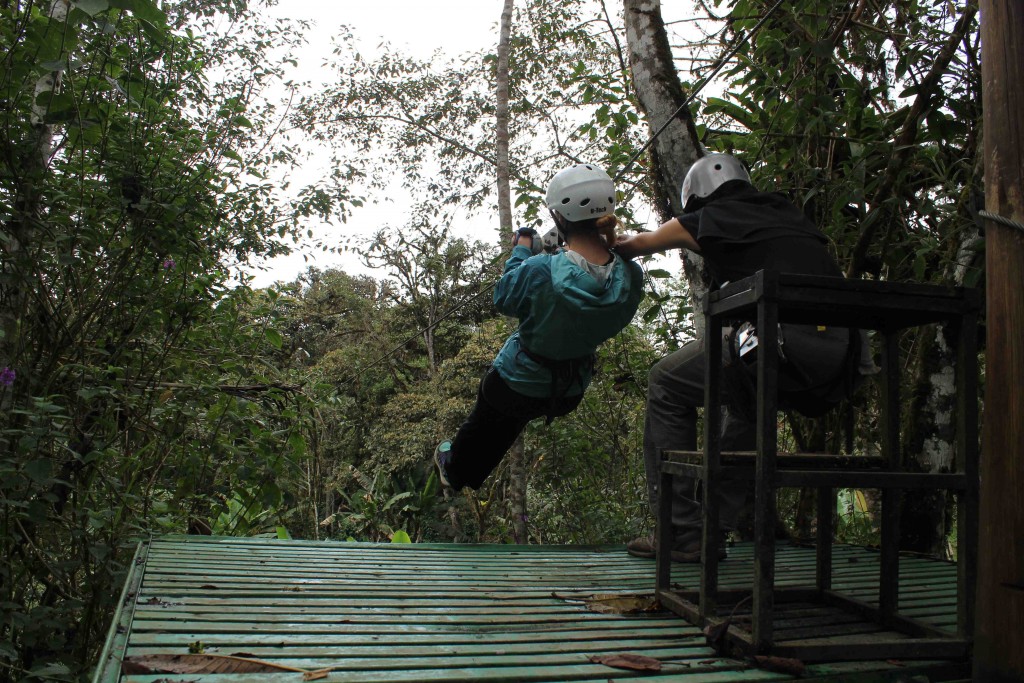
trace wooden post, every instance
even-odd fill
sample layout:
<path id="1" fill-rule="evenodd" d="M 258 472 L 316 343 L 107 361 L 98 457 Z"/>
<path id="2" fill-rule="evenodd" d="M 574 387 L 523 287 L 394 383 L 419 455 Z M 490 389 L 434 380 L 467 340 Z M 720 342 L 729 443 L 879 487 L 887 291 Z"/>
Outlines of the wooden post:
<path id="1" fill-rule="evenodd" d="M 1024 230 L 989 219 L 986 223 L 987 320 L 985 415 L 981 476 L 978 585 L 973 680 L 994 683 L 1024 680 L 1024 505 L 1020 494 L 1024 486 L 1024 281 Z M 1024 4 L 1019 0 L 980 0 L 984 126 L 985 195 L 987 213 L 1024 224 L 1024 95 L 1019 87 L 1024 80 Z"/>

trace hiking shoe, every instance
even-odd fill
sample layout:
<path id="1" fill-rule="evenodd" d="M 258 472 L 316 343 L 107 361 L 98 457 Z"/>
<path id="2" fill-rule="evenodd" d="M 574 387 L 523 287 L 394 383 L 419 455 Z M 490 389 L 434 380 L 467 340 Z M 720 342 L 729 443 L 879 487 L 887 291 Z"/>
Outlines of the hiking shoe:
<path id="1" fill-rule="evenodd" d="M 699 538 L 695 540 L 675 545 L 670 552 L 672 561 L 682 563 L 700 563 L 702 554 L 702 542 Z M 717 555 L 719 560 L 723 560 L 727 558 L 726 542 L 726 537 L 724 533 L 720 539 Z"/>
<path id="2" fill-rule="evenodd" d="M 630 540 L 626 545 L 626 550 L 628 554 L 636 557 L 647 558 L 654 558 L 656 555 L 656 544 L 653 536 L 648 536 L 644 537 L 640 537 Z"/>
<path id="3" fill-rule="evenodd" d="M 439 479 L 443 487 L 449 489 L 453 489 L 447 475 L 447 467 L 452 457 L 451 450 L 451 440 L 444 440 L 436 448 L 434 452 L 434 461 L 438 474 Z"/>
<path id="4" fill-rule="evenodd" d="M 701 543 L 700 538 L 692 541 L 679 544 L 673 547 L 670 554 L 672 561 L 683 563 L 699 563 L 701 559 Z M 655 558 L 657 547 L 654 536 L 634 538 L 626 544 L 627 553 L 635 557 L 648 558 Z M 717 554 L 720 560 L 724 560 L 727 556 L 725 535 L 723 534 Z"/>

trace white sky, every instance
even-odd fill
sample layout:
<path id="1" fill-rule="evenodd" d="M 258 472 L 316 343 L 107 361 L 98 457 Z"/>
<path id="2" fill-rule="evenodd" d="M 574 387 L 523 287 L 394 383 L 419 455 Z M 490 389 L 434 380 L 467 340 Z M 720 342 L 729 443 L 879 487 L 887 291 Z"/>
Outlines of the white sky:
<path id="1" fill-rule="evenodd" d="M 437 50 L 452 57 L 495 45 L 503 0 L 446 0 L 430 3 L 419 0 L 334 0 L 283 0 L 267 14 L 315 22 L 306 35 L 308 44 L 295 55 L 299 66 L 294 75 L 296 80 L 317 80 L 316 73 L 331 53 L 332 39 L 342 24 L 350 29 L 364 55 L 374 56 L 380 43 L 386 42 L 412 57 L 427 58 Z M 248 269 L 254 277 L 252 287 L 265 287 L 280 281 L 291 281 L 310 266 L 321 268 L 340 267 L 349 272 L 369 272 L 352 255 L 326 252 L 306 244 L 291 245 L 294 253 L 261 263 L 258 269 Z M 346 223 L 309 225 L 316 236 L 333 243 L 332 235 L 349 235 L 357 231 L 368 236 L 381 226 L 399 224 L 402 216 L 409 213 L 403 205 L 369 204 L 355 210 Z M 312 177 L 323 172 L 323 167 L 313 159 L 300 173 Z M 292 178 L 294 188 L 302 185 L 302 178 Z"/>
<path id="2" fill-rule="evenodd" d="M 348 26 L 365 56 L 373 56 L 383 41 L 414 57 L 426 58 L 438 50 L 450 58 L 496 46 L 503 0 L 441 0 L 431 3 L 420 0 L 377 0 L 371 3 L 360 0 L 282 0 L 269 14 L 313 21 L 314 25 L 306 34 L 308 43 L 296 56 L 299 65 L 295 75 L 296 80 L 316 80 L 316 72 L 331 52 L 331 40 L 341 25 Z M 253 287 L 266 287 L 278 281 L 291 281 L 310 266 L 321 268 L 339 267 L 350 273 L 367 273 L 379 278 L 382 274 L 366 270 L 351 254 L 336 254 L 300 244 L 292 245 L 294 253 L 263 262 L 255 269 L 247 269 L 255 277 Z M 355 210 L 346 223 L 309 225 L 317 237 L 333 243 L 332 235 L 370 234 L 384 225 L 399 225 L 408 208 L 396 203 L 369 204 Z M 324 171 L 314 160 L 299 175 L 313 176 Z M 472 225 L 461 225 L 462 236 L 471 237 Z M 670 267 L 679 260 L 673 257 L 660 267 Z M 293 178 L 295 187 L 302 185 L 301 178 Z M 488 224 L 488 240 L 492 229 Z"/>

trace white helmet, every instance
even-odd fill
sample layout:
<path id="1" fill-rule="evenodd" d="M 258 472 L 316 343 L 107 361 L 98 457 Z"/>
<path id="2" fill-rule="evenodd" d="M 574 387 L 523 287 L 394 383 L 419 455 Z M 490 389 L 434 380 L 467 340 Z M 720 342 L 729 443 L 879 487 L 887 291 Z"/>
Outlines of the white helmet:
<path id="1" fill-rule="evenodd" d="M 744 165 L 736 158 L 727 154 L 711 154 L 697 160 L 689 169 L 682 184 L 681 198 L 684 209 L 693 198 L 703 199 L 708 197 L 723 184 L 732 180 L 742 180 L 751 184 L 751 179 Z"/>
<path id="2" fill-rule="evenodd" d="M 615 204 L 615 191 L 613 181 L 603 170 L 593 164 L 578 164 L 558 172 L 551 180 L 546 195 L 546 205 L 552 211 L 573 222 L 599 217 L 613 213 Z"/>

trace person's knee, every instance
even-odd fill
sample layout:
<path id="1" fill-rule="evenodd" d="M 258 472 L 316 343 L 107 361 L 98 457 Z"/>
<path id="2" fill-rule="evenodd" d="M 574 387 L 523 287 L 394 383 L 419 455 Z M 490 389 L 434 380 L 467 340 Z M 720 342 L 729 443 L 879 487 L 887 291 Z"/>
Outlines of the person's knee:
<path id="1" fill-rule="evenodd" d="M 648 410 L 652 407 L 661 408 L 677 413 L 690 413 L 702 404 L 703 387 L 692 386 L 679 374 L 680 368 L 678 362 L 665 362 L 673 359 L 667 358 L 652 367 L 648 377 L 647 398 Z"/>
<path id="2" fill-rule="evenodd" d="M 666 385 L 670 374 L 668 367 L 668 358 L 663 358 L 652 366 L 648 376 L 648 391 L 650 392 L 659 390 Z"/>

